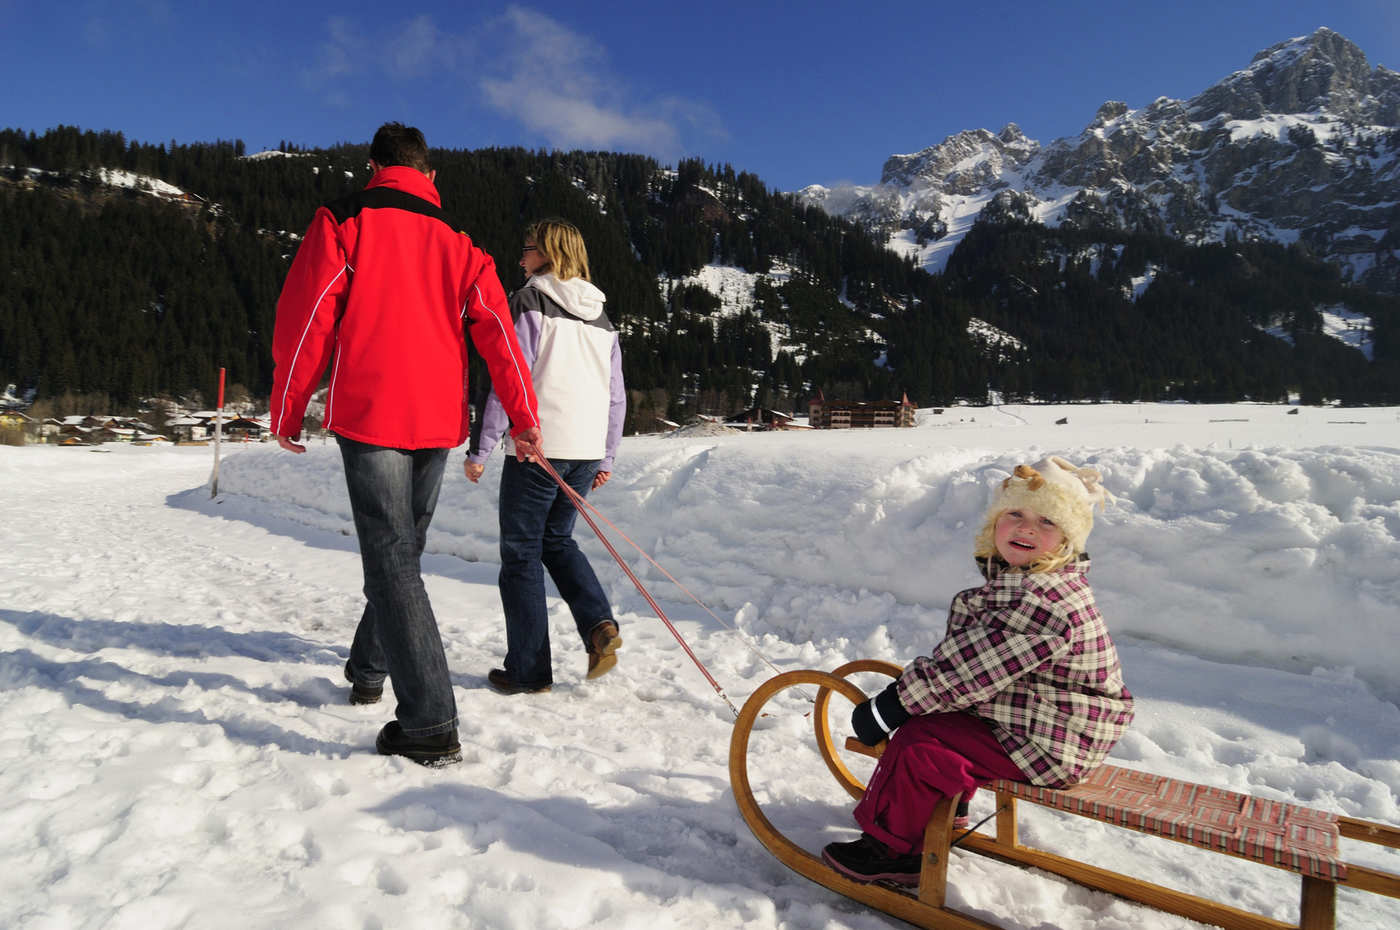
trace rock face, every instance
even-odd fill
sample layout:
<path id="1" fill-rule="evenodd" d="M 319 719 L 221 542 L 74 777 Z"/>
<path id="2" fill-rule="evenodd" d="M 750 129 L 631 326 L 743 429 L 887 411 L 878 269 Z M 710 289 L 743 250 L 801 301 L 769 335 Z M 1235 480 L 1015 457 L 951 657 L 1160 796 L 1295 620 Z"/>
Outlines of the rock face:
<path id="1" fill-rule="evenodd" d="M 798 193 L 803 199 L 859 221 L 918 249 L 927 266 L 938 271 L 970 216 L 1024 211 L 1046 225 L 1102 226 L 1170 235 L 1191 242 L 1219 241 L 1228 235 L 1303 242 L 1316 254 L 1337 263 L 1350 280 L 1384 293 L 1400 293 L 1400 73 L 1369 65 L 1361 49 L 1336 32 L 1325 28 L 1261 51 L 1248 66 L 1185 102 L 1164 97 L 1137 111 L 1120 101 L 1105 102 L 1082 133 L 1041 146 L 1010 123 L 998 133 L 969 129 L 915 154 L 893 156 L 886 161 L 879 186 L 832 191 L 815 186 Z"/>
<path id="2" fill-rule="evenodd" d="M 970 194 L 997 184 L 1004 186 L 1003 175 L 1021 170 L 1039 151 L 1039 144 L 1026 138 L 1013 122 L 995 134 L 983 129 L 960 132 L 941 143 L 912 155 L 894 155 L 885 162 L 881 184 L 907 187 L 937 185 L 949 193 Z"/>

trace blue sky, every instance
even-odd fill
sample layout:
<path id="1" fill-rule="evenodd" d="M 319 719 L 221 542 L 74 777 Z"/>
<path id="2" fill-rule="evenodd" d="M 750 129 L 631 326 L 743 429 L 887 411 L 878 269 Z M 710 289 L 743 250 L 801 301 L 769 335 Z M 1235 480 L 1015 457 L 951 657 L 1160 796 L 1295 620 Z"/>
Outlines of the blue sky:
<path id="1" fill-rule="evenodd" d="M 38 131 L 60 124 L 119 131 L 147 142 L 243 139 L 251 153 L 287 141 L 309 146 L 368 141 L 378 123 L 395 118 L 422 127 L 431 145 L 455 148 L 514 145 L 644 152 L 669 163 L 687 155 L 753 172 L 771 186 L 788 191 L 812 183 L 874 183 L 888 155 L 916 151 L 959 131 L 1015 123 L 1040 143 L 1079 132 L 1108 98 L 1141 108 L 1159 96 L 1187 98 L 1248 63 L 1258 50 L 1326 25 L 1359 44 L 1370 62 L 1400 71 L 1399 0 L 1100 2 L 885 3 L 881 2 L 540 2 L 533 3 L 409 1 L 403 5 L 345 1 L 77 0 L 56 5 L 0 0 L 0 126 Z"/>

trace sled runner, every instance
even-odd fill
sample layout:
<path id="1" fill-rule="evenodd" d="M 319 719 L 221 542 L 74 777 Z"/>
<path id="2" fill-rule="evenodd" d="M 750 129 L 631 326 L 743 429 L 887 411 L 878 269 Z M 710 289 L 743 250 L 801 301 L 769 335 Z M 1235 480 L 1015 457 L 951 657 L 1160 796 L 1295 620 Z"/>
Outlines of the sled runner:
<path id="1" fill-rule="evenodd" d="M 1365 821 L 1109 765 L 1101 766 L 1072 788 L 1052 789 L 1001 779 L 985 788 L 997 796 L 995 836 L 973 831 L 955 837 L 952 827 L 957 798 L 944 799 L 926 828 L 919 885 L 908 890 L 850 880 L 778 832 L 757 804 L 748 779 L 747 760 L 751 731 L 767 702 L 789 687 L 817 685 L 813 716 L 817 747 L 832 776 L 855 799 L 862 798 L 864 787 L 842 762 L 831 736 L 827 713 L 833 691 L 858 704 L 867 698 L 846 676 L 870 671 L 897 677 L 903 669 L 886 661 L 860 660 L 831 671 L 801 670 L 782 673 L 760 686 L 742 707 L 732 736 L 729 759 L 730 779 L 740 813 L 759 841 L 784 865 L 827 888 L 920 927 L 959 930 L 996 926 L 946 906 L 947 864 L 953 848 L 1055 873 L 1081 885 L 1229 930 L 1334 930 L 1338 886 L 1400 898 L 1400 875 L 1347 863 L 1340 858 L 1340 838 L 1400 849 L 1400 828 Z M 1294 925 L 1018 843 L 1017 801 L 1037 804 L 1295 873 L 1301 880 L 1299 922 Z M 883 747 L 870 748 L 851 737 L 844 749 L 877 757 Z"/>

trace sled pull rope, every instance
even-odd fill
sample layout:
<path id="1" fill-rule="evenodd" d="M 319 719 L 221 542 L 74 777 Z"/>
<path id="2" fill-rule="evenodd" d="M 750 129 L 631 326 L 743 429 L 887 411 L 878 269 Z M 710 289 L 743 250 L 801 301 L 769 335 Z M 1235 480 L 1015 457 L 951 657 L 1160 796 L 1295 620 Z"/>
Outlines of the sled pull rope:
<path id="1" fill-rule="evenodd" d="M 566 485 L 562 485 L 579 511 L 589 510 L 604 523 L 619 537 L 625 541 L 644 559 L 669 580 L 722 627 L 738 636 L 742 644 L 760 661 L 774 672 L 780 674 L 784 671 L 770 660 L 752 644 L 750 636 L 719 616 L 639 545 L 595 507 L 592 502 L 574 492 L 572 488 Z M 589 521 L 590 525 L 597 531 L 596 527 Z"/>
<path id="2" fill-rule="evenodd" d="M 539 456 L 534 459 L 562 489 L 614 559 L 704 676 L 716 692 L 737 718 L 740 712 L 720 685 L 691 649 L 685 640 L 650 593 L 620 555 L 587 511 L 591 508 L 583 497 L 563 480 L 546 457 Z"/>
<path id="3" fill-rule="evenodd" d="M 590 501 L 577 493 L 555 475 L 554 480 L 560 484 L 576 507 L 606 546 L 608 542 L 584 511 L 590 511 L 619 537 L 626 542 L 644 559 L 670 581 L 723 628 L 735 634 L 748 651 L 776 674 L 782 674 L 784 670 L 778 667 L 752 643 L 750 636 L 719 616 L 635 541 L 617 526 Z M 814 696 L 804 689 L 798 688 L 799 692 L 809 701 L 814 700 Z M 617 559 L 617 554 L 613 551 L 613 557 Z M 764 712 L 763 717 L 771 716 Z M 809 712 L 802 716 L 811 716 Z"/>

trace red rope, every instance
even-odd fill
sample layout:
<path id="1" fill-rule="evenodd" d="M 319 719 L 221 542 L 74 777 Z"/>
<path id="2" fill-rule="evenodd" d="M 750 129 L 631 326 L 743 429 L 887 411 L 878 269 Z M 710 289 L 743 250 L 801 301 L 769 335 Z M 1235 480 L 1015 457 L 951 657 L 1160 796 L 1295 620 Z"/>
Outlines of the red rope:
<path id="1" fill-rule="evenodd" d="M 685 594 L 722 627 L 737 634 L 742 642 L 758 660 L 762 662 L 776 673 L 782 673 L 783 669 L 779 668 L 751 643 L 749 637 L 736 627 L 719 616 L 643 548 L 618 527 L 590 501 L 586 498 L 575 494 L 570 498 L 578 510 L 587 517 L 585 510 L 591 512 L 608 526 L 610 530 L 627 543 L 644 559 Z"/>
<path id="2" fill-rule="evenodd" d="M 699 659 L 656 601 L 620 555 L 588 512 L 592 508 L 581 495 L 564 481 L 546 457 L 540 456 L 533 459 L 562 489 L 614 559 L 655 612 L 717 693 L 737 717 L 740 712 L 713 676 Z"/>

